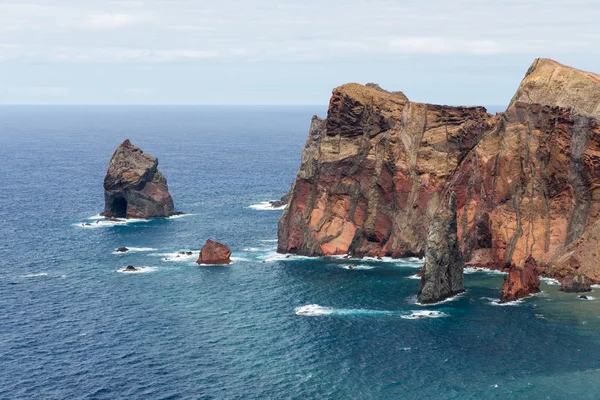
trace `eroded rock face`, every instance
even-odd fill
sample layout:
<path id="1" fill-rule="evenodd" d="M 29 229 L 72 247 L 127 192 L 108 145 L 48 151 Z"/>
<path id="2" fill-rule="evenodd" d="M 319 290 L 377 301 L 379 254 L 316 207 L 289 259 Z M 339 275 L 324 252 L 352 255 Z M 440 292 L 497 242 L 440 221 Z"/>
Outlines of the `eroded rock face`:
<path id="1" fill-rule="evenodd" d="M 461 160 L 484 133 L 492 127 L 495 120 L 483 107 L 450 107 L 408 102 L 405 97 L 376 88 L 348 83 L 334 90 L 326 120 L 314 118 L 297 177 L 292 189 L 292 196 L 279 224 L 279 251 L 315 256 L 351 253 L 355 255 L 388 256 L 397 257 L 420 254 L 424 251 L 427 228 L 440 203 L 441 191 Z"/>
<path id="2" fill-rule="evenodd" d="M 402 257 L 422 254 L 425 248 L 426 232 L 436 210 L 448 201 L 451 192 L 457 195 L 457 214 L 458 240 L 468 266 L 501 269 L 508 265 L 523 267 L 530 256 L 537 262 L 540 273 L 559 278 L 571 275 L 578 269 L 595 282 L 600 282 L 600 263 L 595 262 L 600 235 L 600 225 L 593 227 L 600 217 L 600 76 L 568 67 L 547 59 L 539 59 L 533 63 L 505 113 L 492 116 L 480 107 L 452 107 L 415 103 L 374 86 L 348 84 L 334 89 L 326 119 L 313 125 L 287 209 L 280 220 L 278 251 L 314 256 L 340 254 Z"/>
<path id="3" fill-rule="evenodd" d="M 500 302 L 507 302 L 517 300 L 539 292 L 540 279 L 536 269 L 537 265 L 536 261 L 530 256 L 526 261 L 523 267 L 511 266 L 504 280 Z"/>
<path id="4" fill-rule="evenodd" d="M 229 264 L 231 261 L 230 257 L 231 255 L 231 250 L 225 245 L 215 241 L 208 239 L 205 244 L 201 250 L 196 264 L 203 264 L 216 265 Z"/>
<path id="5" fill-rule="evenodd" d="M 591 291 L 591 280 L 586 276 L 582 274 L 578 273 L 578 274 L 570 276 L 564 279 L 561 283 L 561 291 L 571 293 L 576 293 L 587 292 Z"/>
<path id="6" fill-rule="evenodd" d="M 436 303 L 455 295 L 464 291 L 463 278 L 463 272 L 464 262 L 457 235 L 456 206 L 456 196 L 452 193 L 448 207 L 443 207 L 435 214 L 427 233 L 427 241 L 425 253 L 425 265 L 422 271 L 418 296 L 418 301 L 422 304 Z"/>
<path id="7" fill-rule="evenodd" d="M 167 180 L 157 169 L 158 160 L 150 155 L 145 153 L 127 139 L 116 149 L 110 161 L 104 181 L 105 199 L 105 209 L 102 215 L 109 218 L 150 218 L 167 217 L 175 214 L 172 198 L 168 191 Z"/>

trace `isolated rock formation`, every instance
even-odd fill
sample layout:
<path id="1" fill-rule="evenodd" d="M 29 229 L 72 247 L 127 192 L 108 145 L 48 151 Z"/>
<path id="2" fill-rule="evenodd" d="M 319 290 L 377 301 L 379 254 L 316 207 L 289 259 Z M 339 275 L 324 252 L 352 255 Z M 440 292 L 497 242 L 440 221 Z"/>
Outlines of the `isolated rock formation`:
<path id="1" fill-rule="evenodd" d="M 105 199 L 105 209 L 102 215 L 109 218 L 148 218 L 167 217 L 175 214 L 172 198 L 168 191 L 167 180 L 157 169 L 158 160 L 135 146 L 127 139 L 116 149 L 110 161 L 104 181 Z"/>
<path id="2" fill-rule="evenodd" d="M 421 277 L 418 298 L 419 303 L 424 304 L 439 302 L 464 291 L 463 280 L 463 272 L 464 262 L 457 235 L 456 206 L 456 196 L 452 193 L 448 207 L 442 207 L 434 217 L 428 230 L 425 254 L 425 263 Z"/>
<path id="3" fill-rule="evenodd" d="M 213 241 L 209 239 L 205 244 L 201 250 L 196 264 L 209 264 L 216 265 L 229 264 L 231 261 L 230 257 L 231 255 L 231 250 L 225 245 L 218 242 Z"/>
<path id="4" fill-rule="evenodd" d="M 530 256 L 526 261 L 523 267 L 511 266 L 506 276 L 505 276 L 502 288 L 502 295 L 500 301 L 502 303 L 517 300 L 539 292 L 540 280 L 536 269 L 537 265 L 536 261 Z"/>
<path id="5" fill-rule="evenodd" d="M 561 283 L 561 291 L 570 293 L 574 293 L 587 292 L 591 291 L 591 280 L 587 276 L 578 273 L 578 274 L 565 278 Z"/>
<path id="6" fill-rule="evenodd" d="M 482 107 L 452 107 L 415 103 L 371 85 L 346 84 L 333 90 L 326 120 L 314 119 L 288 206 L 280 219 L 278 251 L 314 256 L 341 254 L 402 257 L 422 254 L 425 248 L 426 233 L 436 210 L 448 203 L 450 193 L 456 193 L 458 238 L 467 266 L 501 269 L 508 265 L 523 267 L 530 256 L 537 262 L 540 273 L 563 279 L 579 269 L 594 282 L 600 282 L 600 263 L 594 263 L 600 231 L 594 224 L 600 217 L 600 76 L 568 67 L 547 59 L 538 59 L 532 64 L 505 113 L 492 116 Z"/>

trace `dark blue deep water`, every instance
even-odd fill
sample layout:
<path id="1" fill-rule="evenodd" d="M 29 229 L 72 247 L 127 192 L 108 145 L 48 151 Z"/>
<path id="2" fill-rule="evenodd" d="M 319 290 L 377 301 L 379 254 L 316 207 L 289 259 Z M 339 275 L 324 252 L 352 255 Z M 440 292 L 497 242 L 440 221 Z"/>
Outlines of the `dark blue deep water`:
<path id="1" fill-rule="evenodd" d="M 503 276 L 479 272 L 466 274 L 467 293 L 453 301 L 427 308 L 414 304 L 418 281 L 412 278 L 422 263 L 417 260 L 355 262 L 359 267 L 348 271 L 345 260 L 277 256 L 274 250 L 279 211 L 254 209 L 248 207 L 283 195 L 294 178 L 312 113 L 324 114 L 325 107 L 0 107 L 0 399 L 411 399 L 600 398 L 600 299 L 580 300 L 575 295 L 559 293 L 556 285 L 542 283 L 543 294 L 510 306 L 496 305 Z M 191 214 L 182 218 L 111 226 L 89 219 L 103 210 L 103 176 L 112 152 L 126 137 L 159 160 L 178 209 Z M 194 266 L 193 258 L 175 257 L 179 250 L 198 250 L 208 237 L 230 245 L 236 262 L 226 267 Z M 140 273 L 118 272 L 126 264 L 144 267 Z M 121 245 L 138 250 L 124 255 L 112 253 Z"/>

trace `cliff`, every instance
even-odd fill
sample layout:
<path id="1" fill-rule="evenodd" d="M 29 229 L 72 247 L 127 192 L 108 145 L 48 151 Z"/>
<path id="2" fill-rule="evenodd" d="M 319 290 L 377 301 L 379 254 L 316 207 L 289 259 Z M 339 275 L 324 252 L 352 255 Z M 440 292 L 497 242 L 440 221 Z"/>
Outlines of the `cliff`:
<path id="1" fill-rule="evenodd" d="M 348 84 L 334 89 L 326 120 L 313 119 L 310 135 L 288 205 L 279 223 L 279 251 L 314 256 L 344 254 L 400 257 L 423 254 L 427 230 L 437 209 L 448 202 L 450 192 L 457 194 L 458 239 L 467 264 L 495 268 L 511 265 L 522 267 L 530 255 L 543 275 L 564 277 L 574 274 L 576 268 L 564 261 L 566 254 L 577 255 L 577 241 L 598 218 L 600 211 L 600 107 L 600 76 L 568 67 L 547 59 L 537 59 L 527 73 L 505 113 L 492 116 L 482 107 L 453 107 L 410 102 L 405 96 L 383 91 L 377 87 Z M 600 278 L 600 268 L 586 261 L 585 273 L 596 282 Z M 590 234 L 583 236 L 583 242 L 597 243 Z"/>
<path id="2" fill-rule="evenodd" d="M 175 214 L 172 198 L 168 191 L 167 180 L 158 170 L 158 160 L 134 145 L 127 139 L 116 149 L 109 163 L 104 181 L 105 209 L 102 215 L 111 218 L 148 218 L 167 217 Z"/>

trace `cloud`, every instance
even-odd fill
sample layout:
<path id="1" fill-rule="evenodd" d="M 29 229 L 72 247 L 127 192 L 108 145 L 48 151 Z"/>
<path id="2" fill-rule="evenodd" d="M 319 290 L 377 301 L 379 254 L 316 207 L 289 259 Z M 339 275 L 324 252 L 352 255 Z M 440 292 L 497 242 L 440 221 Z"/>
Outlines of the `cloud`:
<path id="1" fill-rule="evenodd" d="M 142 22 L 148 21 L 151 19 L 147 16 L 138 16 L 120 13 L 113 14 L 104 13 L 98 14 L 89 15 L 85 20 L 83 26 L 90 29 L 97 30 L 105 30 L 118 29 L 132 26 Z"/>
<path id="2" fill-rule="evenodd" d="M 467 54 L 488 55 L 506 52 L 508 50 L 501 44 L 492 40 L 484 40 L 440 37 L 400 37 L 389 40 L 389 46 L 392 52 L 407 54 Z"/>

